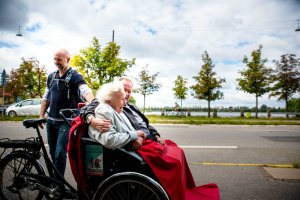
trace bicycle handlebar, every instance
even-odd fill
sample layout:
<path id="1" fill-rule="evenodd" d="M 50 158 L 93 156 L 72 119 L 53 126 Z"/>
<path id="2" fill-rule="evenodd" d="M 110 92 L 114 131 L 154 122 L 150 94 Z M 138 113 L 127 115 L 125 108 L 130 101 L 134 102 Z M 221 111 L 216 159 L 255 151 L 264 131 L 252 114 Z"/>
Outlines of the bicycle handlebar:
<path id="1" fill-rule="evenodd" d="M 68 115 L 71 117 L 69 118 L 74 118 L 80 114 L 80 109 L 61 109 L 60 112 L 59 112 L 62 117 L 67 124 L 71 127 L 71 123 L 70 122 L 66 116 Z"/>

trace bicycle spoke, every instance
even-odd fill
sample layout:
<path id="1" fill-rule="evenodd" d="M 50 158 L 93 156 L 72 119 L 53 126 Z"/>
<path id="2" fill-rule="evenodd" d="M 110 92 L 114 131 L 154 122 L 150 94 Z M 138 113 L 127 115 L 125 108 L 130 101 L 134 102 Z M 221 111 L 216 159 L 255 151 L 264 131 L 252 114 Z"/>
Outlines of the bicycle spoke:
<path id="1" fill-rule="evenodd" d="M 33 190 L 29 189 L 30 184 L 32 184 L 35 179 L 32 179 L 26 175 L 26 173 L 33 174 L 44 174 L 41 167 L 39 163 L 32 159 L 27 155 L 22 152 L 18 152 L 7 156 L 1 163 L 0 176 L 0 181 L 1 188 L 0 195 L 0 199 L 7 200 L 17 199 L 24 200 L 40 200 L 43 196 L 43 192 L 38 190 Z"/>

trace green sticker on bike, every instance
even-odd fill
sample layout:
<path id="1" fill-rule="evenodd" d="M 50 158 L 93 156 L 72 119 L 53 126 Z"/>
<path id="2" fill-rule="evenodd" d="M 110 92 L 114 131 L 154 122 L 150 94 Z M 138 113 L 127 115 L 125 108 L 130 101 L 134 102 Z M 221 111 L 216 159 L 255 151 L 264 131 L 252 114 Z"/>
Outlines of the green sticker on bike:
<path id="1" fill-rule="evenodd" d="M 100 145 L 86 145 L 86 173 L 87 175 L 102 176 L 103 174 L 103 147 Z"/>

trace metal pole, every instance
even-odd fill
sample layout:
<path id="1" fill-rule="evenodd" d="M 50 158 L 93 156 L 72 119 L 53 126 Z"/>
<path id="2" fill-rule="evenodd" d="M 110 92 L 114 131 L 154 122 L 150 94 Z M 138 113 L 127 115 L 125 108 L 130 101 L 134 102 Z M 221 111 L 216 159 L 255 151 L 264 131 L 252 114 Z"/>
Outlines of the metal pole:
<path id="1" fill-rule="evenodd" d="M 4 116 L 4 106 L 5 96 L 5 92 L 6 78 L 6 74 L 5 69 L 4 69 L 1 75 L 1 78 L 3 79 L 1 79 L 3 91 L 3 95 L 2 106 L 2 116 Z"/>
<path id="2" fill-rule="evenodd" d="M 296 30 L 294 31 L 300 31 L 300 26 L 299 25 L 300 19 L 296 20 L 298 21 L 298 26 Z"/>
<path id="3" fill-rule="evenodd" d="M 112 41 L 114 44 L 114 31 L 113 29 L 112 37 Z"/>
<path id="4" fill-rule="evenodd" d="M 5 94 L 5 86 L 3 86 L 3 96 L 2 109 L 2 118 L 4 115 L 4 108 Z"/>

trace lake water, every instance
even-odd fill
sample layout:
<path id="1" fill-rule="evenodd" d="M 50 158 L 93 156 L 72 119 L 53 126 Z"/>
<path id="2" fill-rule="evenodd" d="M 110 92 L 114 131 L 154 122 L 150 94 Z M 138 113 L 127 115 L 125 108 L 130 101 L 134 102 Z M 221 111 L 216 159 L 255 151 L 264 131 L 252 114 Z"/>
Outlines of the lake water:
<path id="1" fill-rule="evenodd" d="M 240 112 L 218 112 L 217 115 L 219 117 L 240 117 Z M 206 112 L 191 112 L 191 116 L 206 116 L 209 114 Z M 284 113 L 271 113 L 271 117 L 284 117 L 285 119 L 286 115 L 285 113 Z M 151 112 L 145 112 L 145 115 L 159 115 L 163 114 L 159 111 L 155 111 Z M 258 117 L 268 117 L 268 113 L 258 113 Z M 176 113 L 174 112 L 168 112 L 168 114 L 166 115 L 171 116 L 176 115 Z M 288 115 L 291 117 L 295 117 L 295 115 L 296 114 L 292 113 Z M 255 117 L 255 112 L 252 112 L 250 113 L 252 117 Z M 246 113 L 248 112 L 244 112 L 244 116 L 246 116 Z M 211 112 L 211 117 L 213 114 L 213 112 Z"/>

